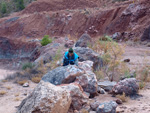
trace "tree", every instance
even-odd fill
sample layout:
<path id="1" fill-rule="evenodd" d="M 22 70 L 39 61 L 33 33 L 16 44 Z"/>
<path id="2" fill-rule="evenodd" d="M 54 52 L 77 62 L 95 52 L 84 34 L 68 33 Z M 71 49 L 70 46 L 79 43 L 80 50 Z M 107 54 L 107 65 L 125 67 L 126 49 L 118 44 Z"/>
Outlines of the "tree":
<path id="1" fill-rule="evenodd" d="M 16 6 L 18 11 L 23 10 L 25 8 L 24 4 L 24 0 L 17 0 L 17 2 Z"/>
<path id="2" fill-rule="evenodd" d="M 7 10 L 6 3 L 4 1 L 1 6 L 1 13 L 4 14 L 8 11 Z"/>

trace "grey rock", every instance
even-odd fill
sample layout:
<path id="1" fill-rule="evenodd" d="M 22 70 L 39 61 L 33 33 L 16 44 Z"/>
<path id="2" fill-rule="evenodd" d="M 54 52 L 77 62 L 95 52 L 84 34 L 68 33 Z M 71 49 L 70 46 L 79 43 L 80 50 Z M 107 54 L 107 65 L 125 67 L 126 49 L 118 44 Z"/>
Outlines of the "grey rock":
<path id="1" fill-rule="evenodd" d="M 55 86 L 47 82 L 41 81 L 34 90 L 28 97 L 23 100 L 19 106 L 17 113 L 67 113 L 71 103 L 71 97 L 69 92 L 64 89 L 60 88 L 62 87 Z"/>
<path id="2" fill-rule="evenodd" d="M 112 88 L 118 83 L 109 81 L 105 81 L 103 82 L 98 82 L 98 86 L 104 89 L 104 90 L 110 92 L 108 91 L 112 91 Z"/>
<path id="3" fill-rule="evenodd" d="M 29 87 L 29 83 L 27 82 L 23 84 L 23 87 Z"/>
<path id="4" fill-rule="evenodd" d="M 88 113 L 96 113 L 96 111 L 91 111 Z"/>
<path id="5" fill-rule="evenodd" d="M 85 105 L 86 105 L 88 101 L 88 97 L 83 91 L 83 90 L 80 85 L 79 85 L 75 83 L 70 83 L 72 84 L 62 85 L 61 84 L 61 88 L 62 88 L 70 92 L 70 95 L 72 99 L 71 105 L 71 109 L 78 110 L 80 110 L 84 104 Z"/>
<path id="6" fill-rule="evenodd" d="M 57 68 L 53 70 L 48 72 L 48 73 L 43 76 L 42 80 L 46 82 L 49 82 L 55 85 L 59 85 L 65 83 L 65 84 L 74 82 L 76 79 L 76 77 L 82 75 L 84 73 L 83 70 L 79 69 L 77 66 L 73 65 L 67 65 L 69 66 L 65 66 L 57 67 Z"/>
<path id="7" fill-rule="evenodd" d="M 139 89 L 139 87 L 135 78 L 127 78 L 129 79 L 125 79 L 119 82 L 113 87 L 112 92 L 114 94 L 123 94 L 123 92 L 127 95 L 133 95 L 137 94 L 137 93 Z"/>
<path id="8" fill-rule="evenodd" d="M 117 32 L 112 35 L 112 39 L 120 39 L 121 35 L 121 33 L 119 32 Z"/>
<path id="9" fill-rule="evenodd" d="M 115 101 L 111 101 L 109 102 L 102 103 L 98 106 L 97 111 L 97 113 L 116 113 L 116 111 L 117 103 Z"/>
<path id="10" fill-rule="evenodd" d="M 87 48 L 75 47 L 74 50 L 79 56 L 79 61 L 82 61 L 80 62 L 88 60 L 93 61 L 94 64 L 93 65 L 94 70 L 99 70 L 102 66 L 103 68 L 103 61 L 100 55 L 92 50 L 93 49 Z"/>
<path id="11" fill-rule="evenodd" d="M 92 94 L 96 94 L 97 92 L 97 81 L 96 76 L 92 71 L 93 62 L 91 61 L 85 61 L 83 62 L 79 62 L 79 66 L 78 67 L 74 65 L 70 65 L 61 67 L 57 67 L 57 68 L 53 70 L 48 72 L 48 73 L 43 76 L 42 80 L 46 82 L 49 82 L 55 85 L 66 84 L 75 82 L 79 84 L 80 84 L 84 91 L 89 93 Z"/>
<path id="12" fill-rule="evenodd" d="M 91 94 L 91 96 L 96 94 L 97 92 L 97 85 L 98 87 L 97 82 L 96 75 L 94 74 L 92 70 L 93 62 L 91 61 L 85 61 L 80 63 L 79 64 L 79 68 L 84 70 L 84 74 L 81 75 L 83 76 L 80 76 L 76 77 L 76 82 L 80 84 L 85 92 L 87 92 Z"/>
<path id="13" fill-rule="evenodd" d="M 92 110 L 96 111 L 97 107 L 101 104 L 100 103 L 99 101 L 96 101 L 92 103 L 91 102 L 90 106 Z"/>
<path id="14" fill-rule="evenodd" d="M 104 89 L 99 86 L 98 87 L 98 91 L 97 92 L 101 94 L 105 94 L 106 93 Z"/>
<path id="15" fill-rule="evenodd" d="M 142 34 L 141 41 L 150 40 L 150 25 L 149 27 L 145 29 L 144 33 Z"/>
<path id="16" fill-rule="evenodd" d="M 91 37 L 89 36 L 91 35 L 89 35 L 86 33 L 82 35 L 77 42 L 76 41 L 75 47 L 88 47 L 88 43 L 89 45 L 92 41 Z"/>

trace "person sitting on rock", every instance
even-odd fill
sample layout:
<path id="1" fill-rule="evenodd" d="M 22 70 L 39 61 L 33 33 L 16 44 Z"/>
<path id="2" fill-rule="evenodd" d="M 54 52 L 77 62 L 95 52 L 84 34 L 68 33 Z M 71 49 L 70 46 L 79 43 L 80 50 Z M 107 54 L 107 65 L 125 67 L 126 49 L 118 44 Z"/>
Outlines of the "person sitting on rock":
<path id="1" fill-rule="evenodd" d="M 78 66 L 78 60 L 79 56 L 74 52 L 72 48 L 70 48 L 65 54 L 63 58 L 63 66 L 71 65 L 75 65 Z"/>

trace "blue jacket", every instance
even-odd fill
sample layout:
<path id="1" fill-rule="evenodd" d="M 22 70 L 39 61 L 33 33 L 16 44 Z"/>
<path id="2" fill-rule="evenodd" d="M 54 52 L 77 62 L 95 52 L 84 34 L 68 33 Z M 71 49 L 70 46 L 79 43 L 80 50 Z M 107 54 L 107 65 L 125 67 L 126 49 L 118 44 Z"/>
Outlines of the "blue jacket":
<path id="1" fill-rule="evenodd" d="M 69 52 L 67 51 L 64 56 L 68 61 L 69 60 L 70 63 L 72 60 L 73 62 L 77 60 L 79 56 L 74 52 L 74 59 L 71 59 L 70 61 L 68 57 Z"/>

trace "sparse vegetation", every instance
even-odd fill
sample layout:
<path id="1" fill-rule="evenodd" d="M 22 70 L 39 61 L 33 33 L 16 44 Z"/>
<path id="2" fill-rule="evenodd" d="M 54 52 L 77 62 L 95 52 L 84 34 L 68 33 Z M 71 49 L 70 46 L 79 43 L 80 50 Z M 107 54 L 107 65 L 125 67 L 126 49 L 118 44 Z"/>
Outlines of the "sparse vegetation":
<path id="1" fill-rule="evenodd" d="M 122 95 L 117 95 L 116 97 L 120 99 L 121 100 L 123 101 L 121 102 L 127 102 L 128 100 L 128 96 L 127 98 L 124 92 Z"/>
<path id="2" fill-rule="evenodd" d="M 26 80 L 23 80 L 16 82 L 21 85 L 22 85 L 28 81 Z"/>
<path id="3" fill-rule="evenodd" d="M 123 49 L 124 47 L 120 45 L 116 42 L 111 39 L 111 37 L 107 36 L 102 36 L 104 37 L 100 37 L 99 41 L 95 41 L 95 45 L 91 48 L 94 50 L 100 54 L 101 54 L 103 60 L 104 66 L 101 70 L 97 70 L 103 75 L 96 75 L 99 76 L 105 76 L 103 77 L 108 76 L 111 82 L 112 80 L 113 82 L 115 75 L 120 75 L 124 74 L 122 73 L 124 68 L 122 68 L 122 61 L 121 63 L 122 54 L 124 53 L 124 49 Z"/>
<path id="4" fill-rule="evenodd" d="M 0 91 L 0 95 L 4 95 L 8 92 L 5 91 Z"/>
<path id="5" fill-rule="evenodd" d="M 21 98 L 17 97 L 13 100 L 18 101 L 20 101 L 20 99 Z"/>
<path id="6" fill-rule="evenodd" d="M 4 14 L 8 11 L 7 10 L 6 3 L 4 2 L 2 2 L 1 7 L 1 13 Z"/>
<path id="7" fill-rule="evenodd" d="M 145 87 L 146 83 L 142 81 L 140 82 L 139 83 L 139 89 L 143 89 Z"/>
<path id="8" fill-rule="evenodd" d="M 9 90 L 13 87 L 8 86 L 5 87 Z"/>
<path id="9" fill-rule="evenodd" d="M 0 0 L 0 18 L 6 16 L 7 16 L 11 13 L 23 10 L 25 7 L 33 1 L 37 1 L 35 0 Z"/>
<path id="10" fill-rule="evenodd" d="M 8 81 L 4 79 L 4 80 L 1 81 L 3 82 L 8 82 Z"/>
<path id="11" fill-rule="evenodd" d="M 25 70 L 29 68 L 30 69 L 32 69 L 35 65 L 33 63 L 29 62 L 25 63 L 24 63 L 22 67 L 23 70 Z"/>
<path id="12" fill-rule="evenodd" d="M 17 11 L 23 10 L 25 8 L 24 4 L 24 0 L 16 0 L 16 3 Z"/>
<path id="13" fill-rule="evenodd" d="M 52 39 L 49 38 L 49 35 L 45 35 L 41 41 L 41 45 L 44 46 L 45 46 L 50 43 L 52 43 Z"/>
<path id="14" fill-rule="evenodd" d="M 16 92 L 15 97 L 19 96 L 19 93 L 17 93 Z"/>
<path id="15" fill-rule="evenodd" d="M 41 79 L 41 77 L 34 77 L 30 80 L 32 80 L 32 82 L 37 83 L 39 83 Z"/>

